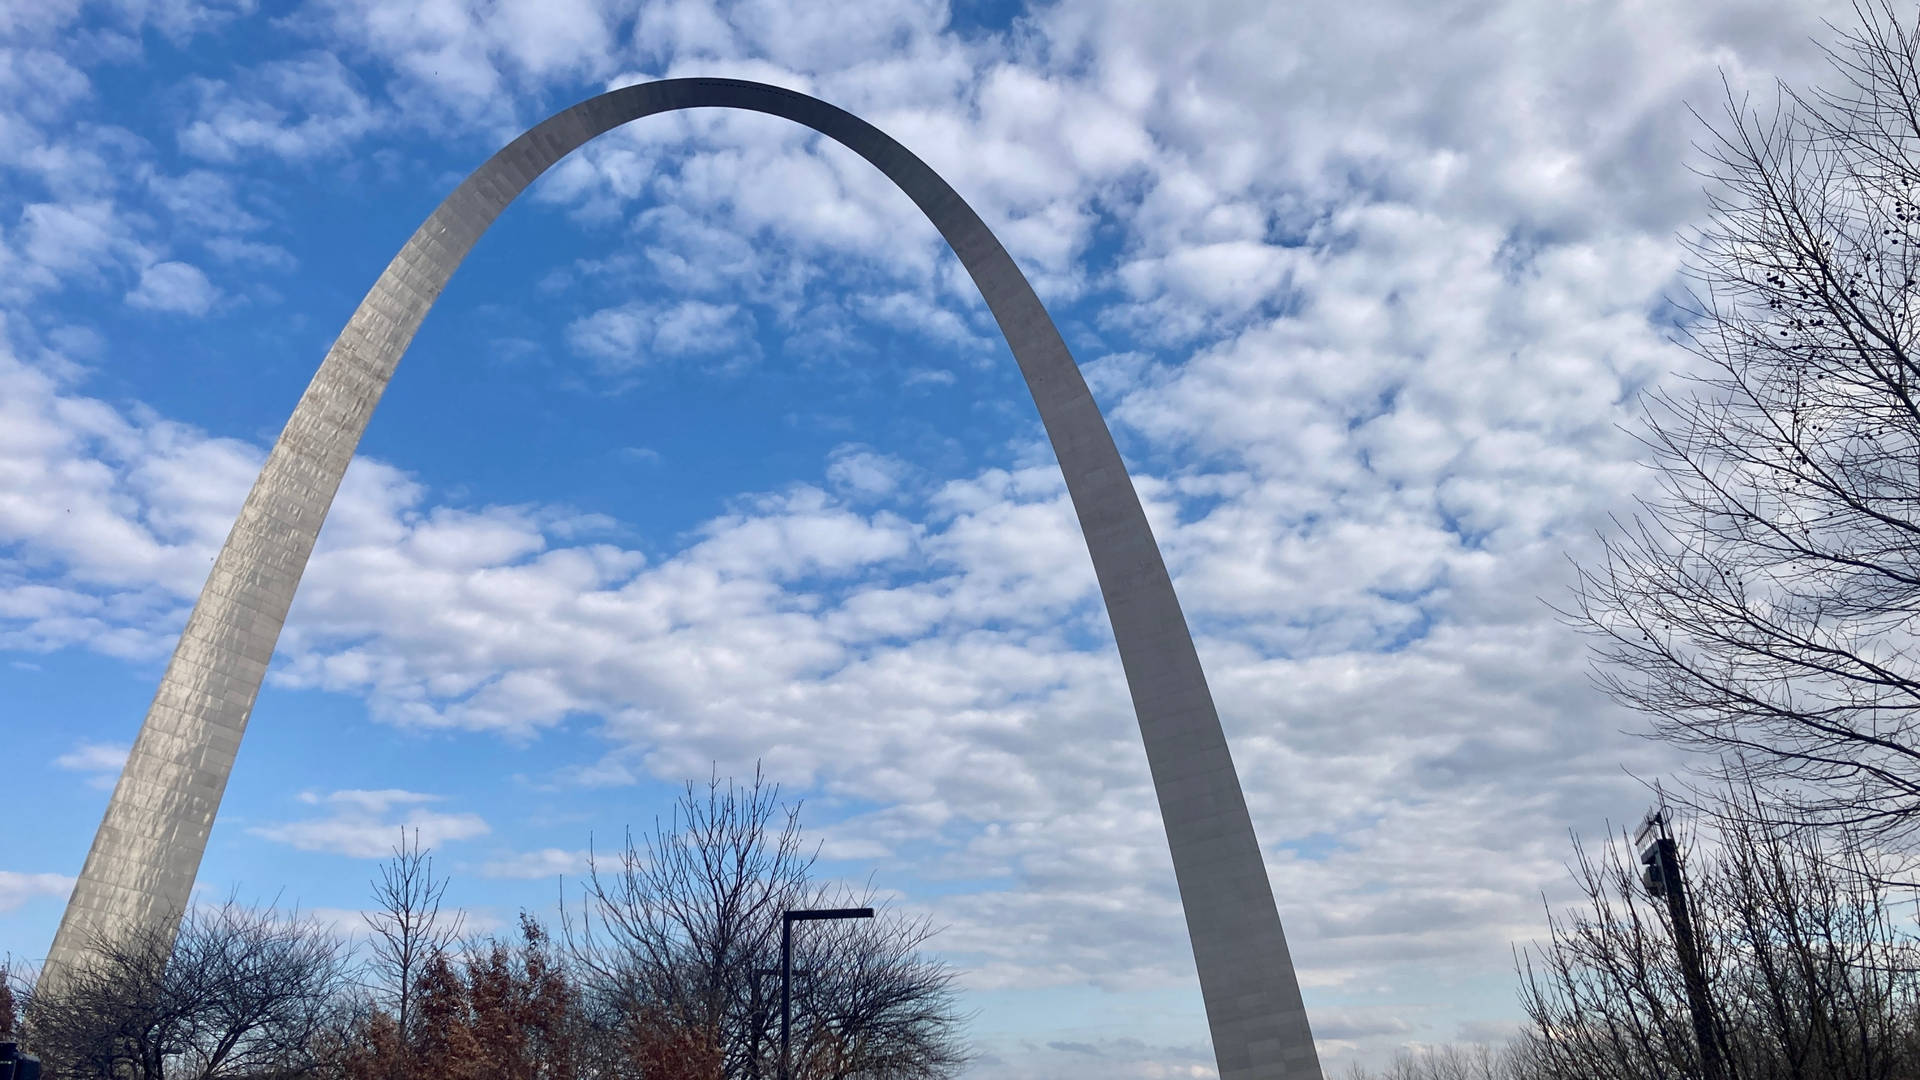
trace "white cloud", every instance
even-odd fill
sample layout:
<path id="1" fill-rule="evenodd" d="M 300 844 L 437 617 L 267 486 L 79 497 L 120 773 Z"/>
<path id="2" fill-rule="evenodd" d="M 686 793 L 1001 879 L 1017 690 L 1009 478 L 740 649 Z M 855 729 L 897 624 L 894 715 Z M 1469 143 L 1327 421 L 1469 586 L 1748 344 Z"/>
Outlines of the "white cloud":
<path id="1" fill-rule="evenodd" d="M 142 269 L 138 284 L 127 296 L 127 303 L 138 308 L 197 316 L 205 314 L 219 298 L 219 292 L 196 266 L 178 261 L 164 261 Z"/>
<path id="2" fill-rule="evenodd" d="M 55 758 L 54 763 L 58 768 L 95 774 L 88 779 L 91 787 L 108 790 L 114 786 L 130 752 L 130 745 L 81 741 L 74 749 Z M 0 596 L 0 612 L 5 610 L 7 597 Z"/>
<path id="3" fill-rule="evenodd" d="M 911 475 L 912 466 L 899 458 L 874 452 L 869 448 L 848 444 L 835 448 L 830 455 L 825 477 L 830 485 L 857 498 L 869 498 L 893 494 Z"/>
<path id="4" fill-rule="evenodd" d="M 993 470 L 939 487 L 911 518 L 858 511 L 813 487 L 744 500 L 664 561 L 561 538 L 536 511 L 433 509 L 424 490 L 390 468 L 362 460 L 352 469 L 283 641 L 275 683 L 362 694 L 393 723 L 529 734 L 573 716 L 601 717 L 615 754 L 579 773 L 613 783 L 745 769 L 757 757 L 788 781 L 895 809 L 830 829 L 836 857 L 905 852 L 928 872 L 1019 882 L 1016 892 L 985 891 L 942 900 L 948 947 L 968 960 L 975 987 L 1058 985 L 1155 986 L 1189 969 L 1165 854 L 1117 665 L 1103 647 L 1092 573 L 1053 467 Z M 1558 833 L 1508 845 L 1509 889 L 1458 882 L 1458 868 L 1522 794 L 1506 792 L 1505 810 L 1472 802 L 1472 792 L 1503 792 L 1514 769 L 1541 776 L 1533 820 L 1571 822 L 1620 785 L 1614 762 L 1634 756 L 1581 694 L 1577 650 L 1515 613 L 1512 580 L 1477 569 L 1486 558 L 1430 524 L 1423 546 L 1408 543 L 1427 508 L 1400 508 L 1379 530 L 1288 525 L 1328 504 L 1264 484 L 1262 433 L 1289 438 L 1299 426 L 1248 427 L 1250 461 L 1192 489 L 1215 506 L 1181 525 L 1169 483 L 1141 476 L 1196 620 L 1221 629 L 1201 642 L 1245 777 L 1290 777 L 1281 788 L 1250 778 L 1249 799 L 1270 845 L 1335 830 L 1342 848 L 1312 861 L 1269 849 L 1283 905 L 1310 985 L 1336 985 L 1415 955 L 1437 961 L 1487 948 L 1529 925 L 1532 890 L 1556 877 Z M 141 515 L 210 551 L 257 458 L 175 429 L 149 428 L 20 371 L 17 430 L 92 461 L 109 478 L 162 438 L 174 458 L 230 462 L 232 476 L 189 504 L 186 486 L 124 483 Z M 321 818 L 256 826 L 252 834 L 304 849 L 382 858 L 405 827 L 438 844 L 486 834 L 486 822 L 415 791 L 313 794 Z M 864 498 L 883 492 L 897 464 L 848 447 L 822 466 L 833 483 Z M 1384 876 L 1416 875 L 1445 925 L 1367 889 Z M 77 560 L 89 582 L 130 570 L 89 563 L 67 534 L 29 526 L 27 543 Z M 1451 566 L 1453 599 L 1393 600 L 1377 591 L 1431 577 L 1430 565 Z M 1374 654 L 1382 635 L 1407 629 L 1426 603 L 1453 619 L 1397 653 Z M 70 593 L 21 591 L 17 617 L 45 622 Z M 1517 574 L 1554 573 L 1559 551 L 1530 541 Z M 1290 536 L 1299 550 L 1270 571 L 1255 540 Z M 1236 384 L 1228 397 L 1248 405 L 1282 396 Z M 1222 428 L 1200 433 L 1232 443 L 1239 414 L 1221 408 Z M 1009 921 L 1032 927 L 1031 941 L 998 933 Z M 1266 371 L 1253 350 L 1233 378 Z M 1068 631 L 1094 634 L 1091 651 L 1063 640 Z M 1330 523 L 1380 502 L 1356 497 Z M 1284 642 L 1296 658 L 1264 653 L 1267 641 Z M 57 434 L 80 421 L 93 442 Z M 1148 399 L 1181 402 L 1176 386 Z"/>
<path id="5" fill-rule="evenodd" d="M 194 84 L 200 101 L 196 115 L 178 134 L 180 146 L 187 153 L 208 161 L 234 162 L 256 151 L 300 162 L 340 152 L 385 122 L 350 70 L 333 53 L 317 52 L 293 59 L 271 61 L 244 73 L 236 85 L 201 78 Z"/>
<path id="6" fill-rule="evenodd" d="M 549 848 L 518 853 L 510 856 L 486 861 L 480 868 L 481 876 L 489 878 L 520 879 L 533 880 L 581 873 L 587 866 L 587 852 Z"/>
<path id="7" fill-rule="evenodd" d="M 713 357 L 719 369 L 737 368 L 760 355 L 754 338 L 755 322 L 753 315 L 737 304 L 718 305 L 693 299 L 665 305 L 637 302 L 598 311 L 573 322 L 566 331 L 572 348 L 594 360 L 601 371 L 608 373 L 628 372 L 664 358 Z"/>
<path id="8" fill-rule="evenodd" d="M 71 890 L 75 882 L 75 878 L 53 873 L 29 873 L 0 870 L 0 913 L 13 911 L 40 897 L 56 897 L 64 900 Z"/>
<path id="9" fill-rule="evenodd" d="M 440 113 L 495 122 L 512 114 L 512 90 L 537 87 L 552 79 L 569 83 L 605 76 L 612 67 L 611 48 L 622 36 L 619 28 L 626 15 L 602 0 L 501 0 L 484 3 L 453 2 L 424 5 L 395 5 L 366 0 L 325 0 L 298 13 L 302 27 L 357 54 L 375 56 L 396 80 L 393 95 L 401 101 L 403 113 L 417 119 Z"/>
<path id="10" fill-rule="evenodd" d="M 264 222 L 241 205 L 236 183 L 231 175 L 195 168 L 178 176 L 155 174 L 148 177 L 147 185 L 163 208 L 168 211 L 179 225 L 194 231 L 221 234 L 253 231 L 262 227 Z"/>
<path id="11" fill-rule="evenodd" d="M 285 248 L 273 244 L 242 240 L 226 236 L 205 237 L 203 243 L 208 252 L 217 260 L 228 263 L 246 264 L 285 272 L 295 270 L 299 261 Z"/>
<path id="12" fill-rule="evenodd" d="M 12 5 L 0 10 L 0 32 L 13 39 L 30 40 L 49 34 L 68 25 L 78 14 L 81 6 L 79 0 L 49 0 L 45 3 L 29 5 Z"/>
<path id="13" fill-rule="evenodd" d="M 428 809 L 424 804 L 440 801 L 443 797 L 398 789 L 336 791 L 323 796 L 304 792 L 299 801 L 329 808 L 330 816 L 320 819 L 250 827 L 247 833 L 302 850 L 368 859 L 389 857 L 404 837 L 411 843 L 416 834 L 421 848 L 441 848 L 449 843 L 486 835 L 491 831 L 484 819 L 474 813 L 446 813 Z"/>
<path id="14" fill-rule="evenodd" d="M 144 26 L 151 26 L 178 45 L 182 45 L 195 35 L 215 29 L 254 11 L 256 0 L 119 0 L 110 9 L 129 30 L 136 31 Z"/>
<path id="15" fill-rule="evenodd" d="M 110 655 L 150 658 L 171 650 L 170 629 L 176 629 L 264 456 L 254 449 L 154 419 L 134 421 L 101 402 L 65 393 L 58 378 L 0 353 L 0 542 L 30 551 L 36 571 L 29 580 L 17 564 L 0 562 L 0 642 L 10 648 L 43 651 L 82 641 Z"/>
<path id="16" fill-rule="evenodd" d="M 361 814 L 379 816 L 396 806 L 413 805 L 437 801 L 442 797 L 399 789 L 376 790 L 338 790 L 323 796 L 313 792 L 303 792 L 298 797 L 299 801 L 311 805 L 328 805 L 342 807 Z"/>
<path id="17" fill-rule="evenodd" d="M 79 203 L 35 203 L 22 208 L 17 236 L 19 250 L 30 264 L 52 275 L 86 277 L 112 264 L 131 246 L 123 224 L 115 218 L 113 205 L 105 201 L 95 200 Z"/>
<path id="18" fill-rule="evenodd" d="M 41 48 L 0 49 L 0 95 L 31 119 L 43 123 L 55 120 L 65 110 L 89 95 L 92 90 L 91 80 L 68 59 L 49 49 Z"/>
<path id="19" fill-rule="evenodd" d="M 1008 243 L 1073 339 L 1133 337 L 1095 377 L 1169 558 L 1220 704 L 1305 980 L 1312 990 L 1427 985 L 1450 973 L 1505 975 L 1507 941 L 1538 932 L 1537 889 L 1556 887 L 1566 827 L 1589 829 L 1639 796 L 1618 765 L 1658 774 L 1675 759 L 1616 733 L 1633 725 L 1586 690 L 1580 645 L 1536 603 L 1565 586 L 1565 559 L 1637 485 L 1623 395 L 1685 363 L 1645 316 L 1676 266 L 1670 235 L 1700 210 L 1682 101 L 1710 102 L 1720 66 L 1740 85 L 1811 70 L 1806 36 L 1840 4 L 1489 6 L 1466 17 L 1421 5 L 1148 5 L 1046 4 L 1002 36 L 944 34 L 941 4 L 879 0 L 820 13 L 767 4 L 654 3 L 625 23 L 601 6 L 543 20 L 536 4 L 325 5 L 298 20 L 373 68 L 350 72 L 318 54 L 201 84 L 180 146 L 208 161 L 318 160 L 412 123 L 491 143 L 591 84 L 670 74 L 742 74 L 811 90 L 867 116 L 941 171 Z M 283 642 L 274 684 L 357 696 L 384 722 L 527 738 L 572 723 L 607 746 L 553 772 L 564 783 L 616 785 L 767 766 L 831 806 L 872 807 L 828 827 L 829 853 L 967 885 L 931 900 L 973 987 L 1184 986 L 1192 970 L 1144 762 L 1071 507 L 1042 446 L 974 470 L 938 473 L 897 447 L 844 447 L 779 491 L 743 494 L 660 558 L 569 533 L 557 509 L 455 505 L 393 465 L 360 459 L 348 477 Z M 725 369 L 777 331 L 796 355 L 852 353 L 874 323 L 949 349 L 999 354 L 985 310 L 917 210 L 853 156 L 778 120 L 710 113 L 656 118 L 595 141 L 535 190 L 622 246 L 553 277 L 587 292 L 566 340 L 615 381 L 669 359 Z M 23 651 L 82 646 L 149 659 L 164 650 L 262 454 L 97 398 L 9 357 L 0 363 L 0 549 L 0 644 Z M 79 188 L 26 205 L 0 242 L 0 292 L 17 300 L 162 264 L 116 194 Z M 487 823 L 409 791 L 316 795 L 316 819 L 261 826 L 258 836 L 379 858 L 411 822 L 448 842 L 484 834 Z M 1208 1064 L 1173 1040 L 1121 1046 L 1108 1031 L 1001 1049 L 979 1074 L 1184 1075 Z M 119 152 L 107 137 L 54 150 L 35 120 L 0 128 L 0 158 L 73 179 Z M 1426 1034 L 1427 1014 L 1397 1007 L 1315 1011 L 1329 1045 L 1378 1048 Z M 242 189 L 194 171 L 149 185 L 173 221 L 211 230 Z M 556 847 L 480 863 L 543 874 L 572 855 Z M 88 92 L 62 65 L 25 58 L 66 104 Z M 269 265 L 278 249 L 227 236 L 213 257 Z M 902 378 L 953 385 L 938 353 Z M 310 104 L 288 90 L 304 72 L 319 89 Z"/>
<path id="20" fill-rule="evenodd" d="M 736 305 L 716 305 L 686 300 L 663 313 L 654 326 L 652 342 L 654 350 L 669 356 L 710 353 L 738 347 L 750 334 L 751 320 L 746 320 L 743 327 L 741 310 Z"/>

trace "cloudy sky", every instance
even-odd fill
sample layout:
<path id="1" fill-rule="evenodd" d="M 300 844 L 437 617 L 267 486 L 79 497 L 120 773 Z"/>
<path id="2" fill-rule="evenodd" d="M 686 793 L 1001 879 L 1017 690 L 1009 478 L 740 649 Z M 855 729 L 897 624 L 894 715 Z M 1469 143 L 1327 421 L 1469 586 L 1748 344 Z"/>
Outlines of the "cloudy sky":
<path id="1" fill-rule="evenodd" d="M 1329 1069 L 1415 1043 L 1504 1036 L 1516 1018 L 1510 946 L 1543 932 L 1541 896 L 1562 897 L 1567 838 L 1639 816 L 1648 779 L 1679 764 L 1588 686 L 1581 641 L 1549 612 L 1597 530 L 1647 482 L 1631 438 L 1635 395 L 1688 365 L 1669 338 L 1682 234 L 1704 211 L 1692 105 L 1822 77 L 1820 19 L 1848 13 L 1804 0 L 1041 4 L 427 0 L 421 4 L 0 0 L 0 748 L 12 812 L 0 821 L 0 953 L 42 957 L 168 652 L 256 469 L 333 336 L 400 243 L 464 173 L 540 117 L 606 88 L 672 75 L 752 77 L 818 95 L 874 122 L 938 169 L 998 233 L 1051 308 L 1104 407 L 1167 553 L 1230 737 Z M 797 799 L 829 876 L 876 883 L 900 912 L 933 916 L 977 1015 L 974 1079 L 1213 1076 L 1197 988 L 1143 755 L 1088 561 L 1033 408 L 983 303 L 913 205 L 853 154 L 776 118 L 706 112 L 651 118 L 598 140 L 544 177 L 478 247 L 428 319 L 363 443 L 305 578 L 201 869 L 202 887 L 351 918 L 398 830 L 418 827 L 477 927 L 549 910 L 586 851 L 652 822 L 686 779 L 764 771 Z"/>

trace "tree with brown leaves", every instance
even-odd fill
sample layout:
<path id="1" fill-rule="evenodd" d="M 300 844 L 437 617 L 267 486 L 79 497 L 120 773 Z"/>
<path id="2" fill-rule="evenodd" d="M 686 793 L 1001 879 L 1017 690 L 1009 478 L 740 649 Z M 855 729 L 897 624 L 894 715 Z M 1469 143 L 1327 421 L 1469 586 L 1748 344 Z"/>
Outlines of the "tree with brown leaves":
<path id="1" fill-rule="evenodd" d="M 371 936 L 373 974 L 393 1007 L 390 1024 L 368 1015 L 362 1050 L 372 1056 L 372 1075 L 390 1080 L 412 1080 L 411 1058 L 415 1023 L 415 993 L 427 968 L 443 956 L 460 931 L 460 913 L 442 914 L 442 902 L 448 882 L 434 873 L 430 850 L 421 847 L 417 828 L 409 840 L 404 830 L 389 859 L 380 868 L 378 877 L 371 882 L 376 908 L 363 916 Z"/>

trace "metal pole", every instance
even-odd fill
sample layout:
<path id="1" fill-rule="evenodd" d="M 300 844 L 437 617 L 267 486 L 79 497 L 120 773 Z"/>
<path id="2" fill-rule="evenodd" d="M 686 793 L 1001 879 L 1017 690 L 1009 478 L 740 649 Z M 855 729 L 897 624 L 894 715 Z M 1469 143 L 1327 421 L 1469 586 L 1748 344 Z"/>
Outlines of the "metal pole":
<path id="1" fill-rule="evenodd" d="M 782 914 L 782 1008 L 781 1031 L 781 1068 L 779 1080 L 791 1080 L 789 1057 L 791 958 L 791 928 L 793 922 L 804 920 L 810 921 L 874 917 L 874 910 L 870 907 L 857 908 L 785 910 Z"/>
<path id="2" fill-rule="evenodd" d="M 758 1011 L 760 1000 L 760 982 L 761 972 L 755 969 L 750 977 L 751 993 L 751 1000 L 748 1020 L 750 1033 L 749 1074 L 752 1080 L 759 1080 L 760 1070 L 758 1052 L 761 1033 Z"/>
<path id="3" fill-rule="evenodd" d="M 1727 1080 L 1728 1075 L 1719 1030 L 1711 1007 L 1708 983 L 1698 948 L 1683 879 L 1680 872 L 1677 843 L 1672 836 L 1667 812 L 1663 806 L 1650 814 L 1640 829 L 1642 839 L 1650 827 L 1658 827 L 1658 837 L 1653 847 L 1651 861 L 1657 863 L 1660 882 L 1659 894 L 1666 900 L 1700 1056 L 1703 1080 Z"/>
<path id="4" fill-rule="evenodd" d="M 793 912 L 783 912 L 781 945 L 782 953 L 781 1026 L 780 1030 L 781 1044 L 781 1062 L 779 1080 L 791 1080 L 789 1057 L 791 959 L 791 931 Z"/>
<path id="5" fill-rule="evenodd" d="M 1680 875 L 1676 842 L 1669 836 L 1664 836 L 1658 845 L 1663 877 L 1674 884 L 1667 892 L 1667 900 L 1700 1052 L 1704 1080 L 1725 1080 L 1726 1075 L 1717 1028 L 1709 1002 L 1707 981 L 1696 942 L 1683 880 Z"/>
<path id="6" fill-rule="evenodd" d="M 779 968 L 755 968 L 752 972 L 751 980 L 750 1063 L 750 1075 L 755 1080 L 761 1076 L 761 1065 L 757 1050 L 763 1034 L 758 1010 L 761 1000 L 761 979 L 768 976 L 780 975 L 783 970 Z M 804 976 L 811 974 L 810 970 L 802 970 L 796 974 Z"/>

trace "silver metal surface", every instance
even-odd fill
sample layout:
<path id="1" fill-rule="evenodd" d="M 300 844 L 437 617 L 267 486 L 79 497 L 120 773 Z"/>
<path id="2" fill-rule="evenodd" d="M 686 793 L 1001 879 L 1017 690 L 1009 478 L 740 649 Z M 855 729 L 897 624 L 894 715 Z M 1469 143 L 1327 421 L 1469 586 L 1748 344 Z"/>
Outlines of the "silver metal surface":
<path id="1" fill-rule="evenodd" d="M 1160 552 L 1103 418 L 1051 318 L 1003 247 L 971 208 L 925 164 L 875 127 L 823 101 L 776 87 L 729 79 L 673 79 L 615 90 L 558 113 L 514 140 L 466 179 L 403 246 L 338 336 L 269 456 L 192 613 L 106 812 L 57 934 L 43 978 L 83 962 L 92 935 L 120 936 L 141 928 L 172 934 L 182 914 L 250 712 L 317 533 L 375 405 L 427 310 L 483 231 L 533 179 L 587 140 L 638 117 L 685 108 L 722 107 L 769 113 L 806 125 L 859 153 L 913 198 L 957 254 L 991 309 L 1025 377 L 1062 469 L 1100 584 L 1130 689 L 1165 825 L 1222 1080 L 1297 1080 L 1322 1076 L 1260 850 L 1210 693 Z"/>

